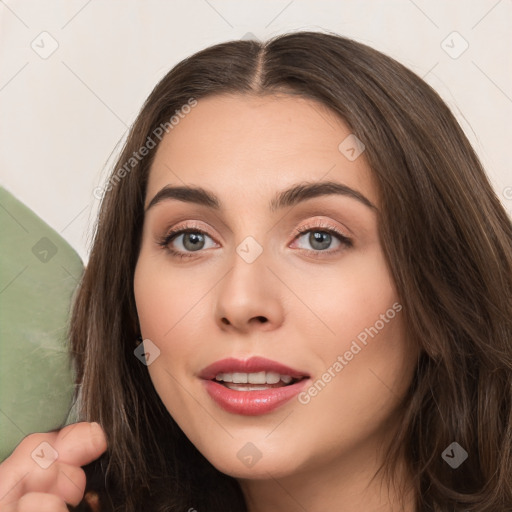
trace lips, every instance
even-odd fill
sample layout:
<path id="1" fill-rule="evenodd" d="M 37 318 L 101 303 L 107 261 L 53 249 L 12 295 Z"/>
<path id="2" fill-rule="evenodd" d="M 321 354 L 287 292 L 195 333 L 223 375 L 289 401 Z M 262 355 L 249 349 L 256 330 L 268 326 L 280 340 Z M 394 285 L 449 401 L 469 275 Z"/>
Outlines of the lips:
<path id="1" fill-rule="evenodd" d="M 253 357 L 246 360 L 240 360 L 231 358 L 218 361 L 202 370 L 199 376 L 203 380 L 206 390 L 211 398 L 223 409 L 234 414 L 251 415 L 257 415 L 267 413 L 283 405 L 297 394 L 305 386 L 309 376 L 306 372 L 294 369 L 280 363 L 260 357 Z"/>
<path id="2" fill-rule="evenodd" d="M 240 360 L 233 358 L 224 359 L 216 362 L 203 369 L 200 373 L 199 377 L 206 380 L 212 380 L 220 373 L 246 373 L 273 372 L 282 375 L 287 375 L 295 379 L 299 379 L 310 376 L 305 372 L 294 369 L 277 362 L 261 357 L 253 357 L 246 360 Z"/>

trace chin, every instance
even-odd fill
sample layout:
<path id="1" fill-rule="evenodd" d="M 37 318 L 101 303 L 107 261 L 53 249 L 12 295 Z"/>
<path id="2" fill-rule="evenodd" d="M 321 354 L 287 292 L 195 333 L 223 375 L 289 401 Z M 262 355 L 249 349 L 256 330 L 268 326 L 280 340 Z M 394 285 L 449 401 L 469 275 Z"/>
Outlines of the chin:
<path id="1" fill-rule="evenodd" d="M 291 475 L 300 471 L 302 465 L 294 453 L 296 450 L 287 451 L 285 452 L 277 447 L 263 447 L 259 450 L 253 443 L 248 443 L 242 444 L 242 448 L 238 448 L 237 442 L 237 449 L 233 450 L 225 451 L 221 453 L 202 453 L 216 469 L 225 474 L 237 479 L 262 480 L 267 480 L 271 478 L 282 478 Z"/>

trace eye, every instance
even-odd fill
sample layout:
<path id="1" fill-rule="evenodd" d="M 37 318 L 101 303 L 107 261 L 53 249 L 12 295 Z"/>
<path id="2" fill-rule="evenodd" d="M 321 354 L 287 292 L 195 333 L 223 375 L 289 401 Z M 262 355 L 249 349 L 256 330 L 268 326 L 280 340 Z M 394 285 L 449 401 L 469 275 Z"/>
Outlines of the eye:
<path id="1" fill-rule="evenodd" d="M 352 240 L 345 235 L 333 226 L 326 224 L 320 225 L 306 225 L 294 231 L 295 236 L 294 240 L 300 241 L 304 239 L 305 243 L 309 244 L 310 248 L 299 245 L 298 249 L 302 251 L 306 251 L 315 257 L 333 254 L 341 252 L 345 248 L 353 246 Z M 215 247 L 217 244 L 204 230 L 194 225 L 190 225 L 184 227 L 172 229 L 157 241 L 158 245 L 166 249 L 172 257 L 182 258 L 193 257 L 204 249 Z M 333 244 L 337 247 L 332 248 Z M 210 245 L 207 244 L 210 239 Z"/>
<path id="2" fill-rule="evenodd" d="M 299 246 L 299 249 L 311 252 L 332 254 L 333 253 L 337 253 L 344 249 L 353 245 L 352 240 L 342 233 L 336 228 L 332 226 L 324 224 L 325 225 L 305 226 L 297 229 L 295 233 L 297 235 L 294 239 L 300 241 L 303 239 L 306 245 L 310 245 L 311 249 L 303 246 Z M 332 249 L 333 243 L 336 247 Z"/>
<path id="3" fill-rule="evenodd" d="M 206 232 L 194 226 L 189 226 L 187 227 L 174 229 L 170 231 L 160 239 L 157 244 L 167 249 L 172 256 L 181 257 L 193 257 L 195 252 L 199 252 L 203 249 L 208 248 L 215 247 L 215 242 L 209 246 L 207 244 L 207 239 L 213 240 Z"/>

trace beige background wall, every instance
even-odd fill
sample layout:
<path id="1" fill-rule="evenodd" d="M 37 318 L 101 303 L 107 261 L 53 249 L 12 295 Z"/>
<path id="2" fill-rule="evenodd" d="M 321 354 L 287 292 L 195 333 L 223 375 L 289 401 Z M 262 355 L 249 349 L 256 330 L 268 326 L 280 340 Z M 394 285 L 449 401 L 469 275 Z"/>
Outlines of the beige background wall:
<path id="1" fill-rule="evenodd" d="M 249 32 L 262 39 L 290 30 L 330 30 L 368 44 L 394 57 L 412 69 L 438 90 L 457 116 L 484 163 L 497 192 L 508 210 L 512 211 L 512 173 L 509 153 L 512 140 L 512 68 L 510 64 L 512 0 L 344 0 L 260 0 L 256 1 L 198 0 L 182 1 L 142 0 L 5 0 L 0 3 L 0 163 L 1 183 L 29 206 L 72 244 L 86 263 L 91 233 L 99 202 L 92 192 L 104 182 L 113 151 L 153 86 L 172 66 L 187 55 L 214 43 L 243 37 Z"/>

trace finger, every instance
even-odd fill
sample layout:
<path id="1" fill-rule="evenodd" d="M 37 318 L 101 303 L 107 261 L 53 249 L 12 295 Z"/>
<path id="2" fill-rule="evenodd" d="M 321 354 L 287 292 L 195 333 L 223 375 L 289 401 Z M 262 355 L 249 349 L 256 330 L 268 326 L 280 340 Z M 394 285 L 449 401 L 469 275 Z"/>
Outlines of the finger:
<path id="1" fill-rule="evenodd" d="M 60 464 L 58 478 L 53 488 L 50 492 L 56 495 L 71 505 L 76 506 L 80 503 L 83 498 L 86 485 L 86 476 L 84 470 L 79 467 L 64 464 Z"/>
<path id="2" fill-rule="evenodd" d="M 51 486 L 56 479 L 54 472 L 56 465 L 62 463 L 78 467 L 87 464 L 102 454 L 106 448 L 106 436 L 99 425 L 86 422 L 81 422 L 69 425 L 57 432 L 31 434 L 25 437 L 10 456 L 0 465 L 0 505 L 15 502 L 24 494 L 31 491 L 44 491 L 44 488 L 32 489 L 33 481 L 47 481 L 47 486 Z"/>
<path id="3" fill-rule="evenodd" d="M 98 423 L 79 422 L 74 424 L 68 425 L 59 431 L 56 438 L 53 443 L 52 446 L 58 454 L 58 460 L 66 464 L 77 466 L 83 466 L 98 458 L 107 448 L 107 441 L 105 433 Z"/>
<path id="4" fill-rule="evenodd" d="M 50 494 L 33 492 L 26 494 L 20 498 L 20 500 L 2 507 L 1 512 L 68 512 L 68 509 L 64 501 L 58 497 Z"/>
<path id="5" fill-rule="evenodd" d="M 82 468 L 58 462 L 46 469 L 33 469 L 24 481 L 23 493 L 36 492 L 42 492 L 55 495 L 66 502 L 72 505 L 77 505 L 82 499 L 84 494 L 86 483 L 86 476 Z"/>

